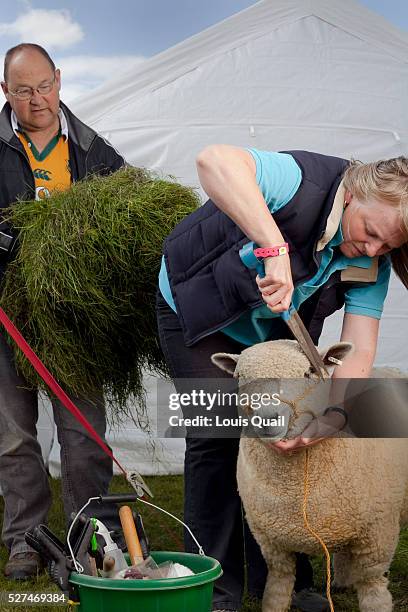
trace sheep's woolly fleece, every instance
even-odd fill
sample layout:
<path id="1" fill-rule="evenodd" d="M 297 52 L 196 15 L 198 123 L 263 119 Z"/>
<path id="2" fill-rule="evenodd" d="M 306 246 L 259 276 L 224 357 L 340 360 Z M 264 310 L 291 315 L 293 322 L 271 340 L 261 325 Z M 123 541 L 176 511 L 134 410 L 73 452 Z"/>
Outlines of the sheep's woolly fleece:
<path id="1" fill-rule="evenodd" d="M 295 564 L 294 551 L 317 555 L 322 552 L 321 545 L 305 526 L 302 512 L 305 482 L 305 452 L 309 454 L 309 493 L 307 512 L 311 526 L 323 540 L 331 552 L 337 551 L 334 562 L 336 583 L 340 586 L 354 585 L 358 591 L 360 610 L 392 612 L 392 600 L 384 575 L 389 569 L 398 541 L 400 528 L 408 523 L 408 446 L 405 439 L 329 438 L 305 451 L 281 455 L 270 449 L 261 439 L 242 437 L 240 444 L 237 473 L 239 491 L 242 498 L 249 526 L 260 546 L 269 570 L 263 605 L 264 612 L 283 612 L 289 609 L 294 580 Z M 255 345 L 232 359 L 236 364 L 234 375 L 249 380 L 280 377 L 304 378 L 310 366 L 294 343 L 289 341 L 278 341 Z"/>
<path id="2" fill-rule="evenodd" d="M 273 373 L 273 378 L 303 378 L 305 373 L 311 369 L 310 363 L 303 351 L 300 348 L 297 342 L 293 340 L 277 340 L 272 343 L 268 342 L 260 343 L 243 351 L 239 357 L 234 375 L 239 377 L 242 380 L 258 378 L 271 378 L 271 373 Z M 288 359 L 288 351 L 290 347 L 290 359 Z"/>

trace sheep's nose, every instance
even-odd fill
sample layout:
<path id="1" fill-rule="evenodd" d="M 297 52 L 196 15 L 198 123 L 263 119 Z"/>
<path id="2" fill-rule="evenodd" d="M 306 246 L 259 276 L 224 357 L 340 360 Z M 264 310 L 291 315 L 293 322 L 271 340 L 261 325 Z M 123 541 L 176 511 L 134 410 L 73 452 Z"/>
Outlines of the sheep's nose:
<path id="1" fill-rule="evenodd" d="M 279 406 L 279 409 L 275 409 L 274 411 L 264 411 L 260 410 L 252 414 L 251 421 L 252 431 L 259 437 L 266 438 L 272 442 L 277 441 L 285 437 L 288 430 L 290 418 L 292 414 L 291 408 L 287 406 Z"/>

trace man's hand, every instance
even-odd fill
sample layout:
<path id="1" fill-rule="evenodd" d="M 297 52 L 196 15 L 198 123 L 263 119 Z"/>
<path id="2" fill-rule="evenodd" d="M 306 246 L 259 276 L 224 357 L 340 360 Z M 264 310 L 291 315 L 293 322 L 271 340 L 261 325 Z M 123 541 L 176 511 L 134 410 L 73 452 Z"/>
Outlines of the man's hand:
<path id="1" fill-rule="evenodd" d="M 307 427 L 300 436 L 290 440 L 283 440 L 269 445 L 276 453 L 283 454 L 300 450 L 305 447 L 312 446 L 329 437 L 335 436 L 345 426 L 345 420 L 343 416 L 336 412 L 332 412 L 324 416 L 320 416 L 314 419 Z"/>

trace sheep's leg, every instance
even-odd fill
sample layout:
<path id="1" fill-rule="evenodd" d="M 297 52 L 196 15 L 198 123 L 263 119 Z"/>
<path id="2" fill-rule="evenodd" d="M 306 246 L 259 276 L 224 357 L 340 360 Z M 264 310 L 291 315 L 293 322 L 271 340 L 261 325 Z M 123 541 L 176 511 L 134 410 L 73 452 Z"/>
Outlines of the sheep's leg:
<path id="1" fill-rule="evenodd" d="M 392 612 L 392 597 L 388 589 L 388 579 L 382 575 L 379 577 L 364 581 L 354 584 L 357 590 L 360 612 Z"/>
<path id="2" fill-rule="evenodd" d="M 367 538 L 364 538 L 364 545 L 353 547 L 350 572 L 353 582 L 358 594 L 360 612 L 392 612 L 392 598 L 388 588 L 388 580 L 384 575 L 389 569 L 398 542 L 399 532 L 399 525 L 396 518 L 387 522 L 386 526 L 377 524 L 377 531 Z"/>
<path id="3" fill-rule="evenodd" d="M 290 607 L 291 599 L 295 578 L 295 554 L 280 550 L 268 551 L 266 555 L 264 550 L 262 550 L 268 567 L 268 574 L 262 604 L 262 612 L 286 612 Z"/>

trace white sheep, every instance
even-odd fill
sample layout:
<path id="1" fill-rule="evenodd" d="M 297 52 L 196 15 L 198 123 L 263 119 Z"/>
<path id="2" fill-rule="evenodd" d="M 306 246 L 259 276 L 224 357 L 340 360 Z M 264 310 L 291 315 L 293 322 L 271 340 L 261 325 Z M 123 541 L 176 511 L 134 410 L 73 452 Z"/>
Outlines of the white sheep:
<path id="1" fill-rule="evenodd" d="M 311 527 L 318 533 L 334 556 L 335 583 L 339 586 L 355 586 L 361 612 L 391 612 L 392 600 L 385 574 L 389 569 L 398 541 L 401 526 L 408 523 L 408 445 L 406 439 L 340 437 L 327 439 L 308 449 L 310 490 L 307 511 Z M 305 526 L 303 516 L 305 449 L 291 454 L 278 454 L 267 445 L 265 439 L 242 436 L 240 443 L 237 472 L 238 486 L 250 528 L 260 546 L 268 567 L 268 575 L 263 601 L 263 612 L 284 612 L 289 609 L 295 576 L 295 553 L 320 554 L 322 547 Z M 327 405 L 327 383 L 317 384 L 310 371 L 310 363 L 294 341 L 280 340 L 258 344 L 243 351 L 241 355 L 217 354 L 212 357 L 214 363 L 239 379 L 240 392 L 250 393 L 256 390 L 280 392 L 281 404 L 272 408 L 275 417 L 282 414 L 290 424 L 278 431 L 275 439 L 290 438 L 300 433 L 313 417 L 322 413 Z M 345 343 L 338 343 L 326 351 L 323 356 L 326 365 L 333 365 L 330 358 L 342 359 L 352 346 Z"/>

